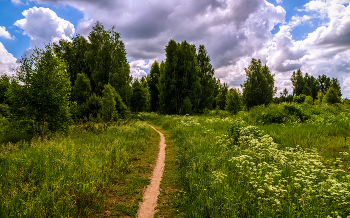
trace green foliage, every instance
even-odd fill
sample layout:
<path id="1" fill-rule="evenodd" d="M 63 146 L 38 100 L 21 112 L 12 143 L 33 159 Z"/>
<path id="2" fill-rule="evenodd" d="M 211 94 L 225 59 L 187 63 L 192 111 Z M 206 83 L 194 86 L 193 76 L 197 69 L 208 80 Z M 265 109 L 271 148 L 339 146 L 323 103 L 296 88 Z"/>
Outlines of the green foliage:
<path id="1" fill-rule="evenodd" d="M 318 79 L 320 86 L 320 90 L 323 94 L 324 93 L 328 90 L 331 85 L 331 83 L 330 78 L 323 74 L 324 75 L 320 75 L 319 74 Z"/>
<path id="2" fill-rule="evenodd" d="M 0 104 L 0 114 L 2 117 L 9 116 L 10 114 L 10 110 L 8 105 L 6 104 Z"/>
<path id="3" fill-rule="evenodd" d="M 116 103 L 116 110 L 121 116 L 121 118 L 125 119 L 129 119 L 131 114 L 129 109 L 125 104 L 123 101 L 123 100 L 117 91 L 113 88 L 113 90 L 112 88 L 114 96 Z"/>
<path id="4" fill-rule="evenodd" d="M 201 92 L 199 73 L 200 69 L 197 62 L 195 46 L 184 41 L 180 44 L 175 42 L 174 40 L 170 40 L 165 50 L 166 52 L 166 59 L 164 71 L 161 66 L 161 76 L 159 82 L 160 100 L 160 104 L 162 108 L 162 111 L 168 114 L 180 114 L 183 107 L 184 99 L 188 96 L 191 100 L 191 102 L 198 102 L 200 98 Z M 199 108 L 193 108 L 196 110 Z"/>
<path id="5" fill-rule="evenodd" d="M 317 105 L 321 105 L 322 104 L 324 95 L 323 92 L 318 92 L 317 95 L 317 100 L 315 100 L 315 104 Z"/>
<path id="6" fill-rule="evenodd" d="M 224 110 L 225 109 L 226 101 L 227 96 L 226 98 L 226 96 L 228 92 L 228 86 L 225 82 L 224 84 L 219 84 L 219 90 L 217 95 L 215 99 L 216 107 L 221 110 Z"/>
<path id="7" fill-rule="evenodd" d="M 142 200 L 143 188 L 149 184 L 149 178 L 157 155 L 159 139 L 158 134 L 143 122 L 134 122 L 124 125 L 108 125 L 88 122 L 86 128 L 81 128 L 81 126 L 73 127 L 68 134 L 58 134 L 47 140 L 32 140 L 30 144 L 22 141 L 15 144 L 9 144 L 5 146 L 0 146 L 0 200 L 0 217 L 99 217 L 107 210 L 111 211 L 110 215 L 116 217 L 135 216 L 140 202 Z M 128 215 L 117 208 L 122 203 L 129 211 Z"/>
<path id="8" fill-rule="evenodd" d="M 89 99 L 87 101 L 87 105 L 89 108 L 89 113 L 95 118 L 97 117 L 100 112 L 100 111 L 102 107 L 102 99 L 94 93 L 89 97 Z"/>
<path id="9" fill-rule="evenodd" d="M 293 98 L 293 102 L 301 104 L 304 103 L 305 99 L 306 99 L 306 95 L 305 94 L 301 94 L 297 96 L 294 96 Z"/>
<path id="10" fill-rule="evenodd" d="M 240 95 L 236 89 L 235 88 L 231 88 L 228 92 L 226 96 L 226 105 L 225 109 L 231 113 L 235 115 L 236 115 L 241 108 L 241 99 Z"/>
<path id="11" fill-rule="evenodd" d="M 108 84 L 104 86 L 102 101 L 102 106 L 101 110 L 103 118 L 107 121 L 111 121 L 112 119 L 112 115 L 116 110 L 116 102 L 113 91 L 113 87 Z"/>
<path id="12" fill-rule="evenodd" d="M 325 95 L 324 94 L 323 102 L 326 103 L 330 104 L 341 103 L 341 98 L 339 97 L 339 93 L 334 87 L 330 87 L 327 91 Z"/>
<path id="13" fill-rule="evenodd" d="M 337 92 L 340 99 L 342 95 L 341 91 L 341 87 L 338 79 L 336 78 L 332 78 L 331 81 L 331 87 L 333 87 Z"/>
<path id="14" fill-rule="evenodd" d="M 298 123 L 307 121 L 311 116 L 313 114 L 318 114 L 319 111 L 311 109 L 308 105 L 290 104 L 285 103 L 283 104 L 271 104 L 268 106 L 258 106 L 253 108 L 248 115 L 248 119 L 251 124 L 265 125 L 275 123 L 281 124 L 282 123 Z"/>
<path id="15" fill-rule="evenodd" d="M 91 72 L 87 62 L 86 56 L 86 52 L 87 52 L 89 48 L 89 44 L 87 40 L 81 35 L 77 34 L 71 41 L 60 40 L 58 44 L 53 44 L 53 48 L 57 56 L 65 60 L 67 67 L 67 71 L 70 77 L 71 85 L 75 84 L 75 79 L 76 81 L 78 73 L 84 73 L 91 81 Z"/>
<path id="16" fill-rule="evenodd" d="M 153 123 L 162 124 L 174 140 L 177 152 L 179 183 L 178 195 L 171 200 L 170 204 L 176 205 L 177 214 L 172 217 L 308 217 L 347 216 L 350 211 L 348 205 L 343 203 L 350 200 L 348 194 L 350 190 L 348 168 L 345 164 L 350 162 L 348 151 L 349 147 L 348 142 L 344 141 L 344 137 L 336 137 L 329 135 L 336 131 L 339 122 L 329 125 L 315 126 L 308 123 L 300 123 L 264 125 L 260 127 L 250 126 L 241 119 L 219 118 L 204 116 L 187 117 L 171 116 L 161 116 L 154 114 L 143 114 L 143 118 Z M 294 104 L 295 108 L 302 110 L 318 110 L 315 106 Z M 333 156 L 327 156 L 333 143 L 336 139 L 338 144 L 334 149 Z M 269 129 L 270 135 L 263 132 L 262 128 Z M 275 136 L 282 143 L 275 144 Z M 349 122 L 343 115 L 339 115 L 344 121 Z M 327 109 L 338 110 L 333 105 Z M 340 114 L 327 112 L 329 116 Z M 282 144 L 286 141 L 291 142 L 290 144 Z M 322 143 L 322 147 L 319 147 L 318 143 Z M 304 131 L 298 131 L 301 127 Z M 350 117 L 347 112 L 346 118 Z M 321 136 L 321 140 L 317 139 Z"/>
<path id="17" fill-rule="evenodd" d="M 109 84 L 114 87 L 116 91 L 120 94 L 124 102 L 129 103 L 129 99 L 131 95 L 131 89 L 130 84 L 132 77 L 129 75 L 130 71 L 130 67 L 127 61 L 126 56 L 125 45 L 120 39 L 120 34 L 115 32 L 113 28 L 109 30 L 105 30 L 103 25 L 101 23 L 97 22 L 88 36 L 90 42 L 88 50 L 85 55 L 90 69 L 92 73 L 91 76 L 95 86 L 94 92 L 99 96 L 104 88 L 104 85 Z"/>
<path id="18" fill-rule="evenodd" d="M 310 77 L 308 73 L 306 73 L 304 78 L 305 84 L 305 86 L 303 90 L 303 94 L 307 95 L 308 96 L 312 96 L 314 100 L 315 99 L 316 99 L 318 93 L 320 89 L 320 85 L 318 80 L 315 77 L 311 76 Z"/>
<path id="19" fill-rule="evenodd" d="M 78 73 L 77 76 L 77 78 L 73 87 L 73 93 L 72 91 L 73 98 L 79 105 L 87 101 L 91 93 L 91 87 L 89 78 L 84 74 Z"/>
<path id="20" fill-rule="evenodd" d="M 264 66 L 261 65 L 261 61 L 253 58 L 250 65 L 245 70 L 247 79 L 242 86 L 243 90 L 243 96 L 242 94 L 244 104 L 248 110 L 253 107 L 264 104 L 264 105 L 268 105 L 272 101 L 273 97 L 277 90 L 274 86 L 274 75 L 271 75 L 269 68 L 266 65 Z"/>
<path id="21" fill-rule="evenodd" d="M 70 85 L 69 77 L 66 71 L 66 66 L 62 59 L 57 57 L 50 46 L 46 46 L 44 50 L 36 49 L 34 50 L 34 54 L 29 58 L 25 58 L 22 63 L 16 77 L 13 80 L 7 93 L 9 100 L 12 114 L 23 120 L 32 120 L 33 130 L 34 133 L 38 133 L 42 136 L 46 136 L 47 130 L 53 131 L 60 130 L 66 130 L 70 120 L 70 116 L 68 108 L 69 103 Z"/>
<path id="22" fill-rule="evenodd" d="M 142 87 L 142 85 L 138 79 L 135 79 L 132 85 L 133 91 L 133 93 L 131 97 L 131 103 L 130 101 L 131 111 L 133 112 L 137 112 L 135 113 L 142 111 L 146 108 L 147 98 L 147 94 L 146 90 Z"/>
<path id="23" fill-rule="evenodd" d="M 306 104 L 312 105 L 313 103 L 313 98 L 310 96 L 306 96 L 305 100 L 304 101 L 305 105 Z"/>
<path id="24" fill-rule="evenodd" d="M 188 114 L 190 115 L 192 114 L 192 110 L 193 104 L 192 106 L 191 99 L 188 97 L 186 97 L 183 101 L 182 109 L 181 110 L 181 114 L 184 115 Z"/>
<path id="25" fill-rule="evenodd" d="M 204 46 L 205 45 L 200 45 L 198 49 L 197 57 L 198 65 L 200 69 L 199 73 L 201 89 L 201 94 L 198 101 L 198 106 L 196 106 L 201 113 L 205 108 L 212 109 L 212 107 L 214 100 L 214 91 L 216 83 L 216 79 L 214 77 L 214 69 L 210 63 L 211 60 Z"/>
<path id="26" fill-rule="evenodd" d="M 145 111 L 149 112 L 150 110 L 151 104 L 150 106 L 151 102 L 150 89 L 147 81 L 147 77 L 145 76 L 144 76 L 140 79 L 140 83 L 144 93 L 146 99 L 145 108 L 144 106 L 144 111 Z"/>
<path id="27" fill-rule="evenodd" d="M 0 104 L 1 104 L 5 103 L 7 99 L 6 94 L 7 91 L 10 85 L 10 77 L 5 74 L 4 74 L 0 76 Z"/>
<path id="28" fill-rule="evenodd" d="M 149 85 L 150 99 L 150 110 L 155 112 L 159 110 L 159 93 L 158 86 L 160 74 L 160 70 L 159 63 L 156 61 L 152 64 L 150 72 L 147 77 L 148 87 Z"/>
<path id="29" fill-rule="evenodd" d="M 292 75 L 291 79 L 293 86 L 293 95 L 298 96 L 302 94 L 303 94 L 303 90 L 305 86 L 305 83 L 303 75 L 300 69 L 298 69 L 296 73 L 295 70 Z"/>

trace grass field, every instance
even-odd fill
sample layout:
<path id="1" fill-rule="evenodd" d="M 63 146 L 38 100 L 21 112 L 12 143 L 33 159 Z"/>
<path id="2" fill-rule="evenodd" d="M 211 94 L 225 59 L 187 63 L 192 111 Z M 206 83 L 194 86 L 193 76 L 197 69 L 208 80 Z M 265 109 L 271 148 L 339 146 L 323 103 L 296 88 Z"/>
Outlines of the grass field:
<path id="1" fill-rule="evenodd" d="M 173 192 L 173 198 L 161 196 L 160 201 L 167 200 L 167 205 L 172 205 L 174 213 L 168 214 L 169 208 L 161 207 L 159 213 L 166 217 L 344 217 L 350 216 L 350 192 L 349 145 L 345 138 L 350 130 L 350 114 L 347 108 L 342 106 L 324 106 L 311 108 L 303 105 L 291 105 L 300 111 L 283 115 L 286 119 L 281 122 L 265 122 L 270 113 L 277 114 L 275 110 L 285 110 L 283 105 L 278 108 L 258 108 L 248 113 L 243 111 L 236 117 L 223 112 L 199 116 L 165 116 L 147 113 L 140 114 L 141 118 L 147 120 L 153 124 L 161 125 L 173 141 L 176 160 L 172 170 L 163 176 L 172 175 L 178 179 L 178 183 L 172 186 L 178 190 Z"/>
<path id="2" fill-rule="evenodd" d="M 349 143 L 350 121 L 350 111 L 347 105 L 317 106 L 287 104 L 254 108 L 251 112 L 241 111 L 236 117 L 224 111 L 212 111 L 204 115 L 194 116 L 161 115 L 153 113 L 140 113 L 136 118 L 147 121 L 165 134 L 166 140 L 166 163 L 156 217 L 350 217 L 350 147 Z M 146 122 L 134 120 L 128 123 L 107 125 L 94 123 L 72 127 L 68 134 L 58 134 L 50 136 L 47 140 L 33 139 L 29 144 L 22 141 L 12 144 L 2 144 L 0 148 L 0 217 L 135 217 L 143 189 L 148 183 L 158 151 L 159 135 L 148 126 Z"/>
<path id="3" fill-rule="evenodd" d="M 148 183 L 158 151 L 159 135 L 143 122 L 137 121 L 122 125 L 111 125 L 100 131 L 85 131 L 81 128 L 77 127 L 71 129 L 68 135 L 57 135 L 48 140 L 32 140 L 30 144 L 21 142 L 14 144 L 3 144 L 0 149 L 0 217 L 64 217 L 135 216 L 138 208 L 138 203 L 142 198 L 142 190 Z M 102 124 L 92 124 L 97 129 Z"/>

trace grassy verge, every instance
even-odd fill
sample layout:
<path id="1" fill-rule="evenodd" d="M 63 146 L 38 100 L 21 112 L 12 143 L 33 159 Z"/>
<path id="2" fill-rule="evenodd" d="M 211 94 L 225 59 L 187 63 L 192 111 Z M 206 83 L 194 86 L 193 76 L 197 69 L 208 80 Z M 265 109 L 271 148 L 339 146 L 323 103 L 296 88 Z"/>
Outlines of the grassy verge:
<path id="1" fill-rule="evenodd" d="M 138 204 L 142 197 L 144 187 L 149 184 L 149 180 L 158 151 L 159 135 L 143 122 L 134 122 L 120 126 L 110 126 L 107 130 L 98 133 L 88 132 L 81 132 L 76 129 L 71 131 L 68 136 L 58 135 L 47 141 L 32 140 L 31 144 L 21 143 L 3 145 L 0 149 L 0 217 L 85 217 L 108 216 L 135 216 L 138 208 Z"/>
<path id="2" fill-rule="evenodd" d="M 267 132 L 284 127 L 281 123 L 279 127 L 271 125 L 257 127 L 249 126 L 247 122 L 240 118 L 226 117 L 217 118 L 212 116 L 164 116 L 143 113 L 143 118 L 163 127 L 174 141 L 176 153 L 178 192 L 180 196 L 176 198 L 170 198 L 173 212 L 175 209 L 179 216 L 188 217 L 328 217 L 347 217 L 350 213 L 349 207 L 350 201 L 350 176 L 343 168 L 343 156 L 349 152 L 348 147 L 342 147 L 343 150 L 335 152 L 331 158 L 324 155 L 320 155 L 315 143 L 310 145 L 304 140 L 312 140 L 317 138 L 308 137 L 315 129 L 307 134 L 308 125 L 323 125 L 316 123 L 319 116 L 311 119 L 313 115 L 309 118 L 309 123 L 301 124 L 294 123 L 295 129 L 288 132 L 289 127 L 285 125 L 287 130 L 285 136 L 292 138 L 287 140 L 293 141 L 292 134 L 300 135 L 300 142 L 294 143 L 277 144 L 273 141 L 283 141 L 283 136 L 274 138 L 260 130 L 264 127 Z M 332 134 L 342 137 L 343 131 L 338 118 L 332 118 L 338 127 Z M 301 127 L 306 124 L 304 131 L 300 130 L 300 134 L 295 130 Z M 329 139 L 326 133 L 323 139 Z M 330 163 L 329 159 L 337 158 Z M 305 146 L 300 145 L 304 142 Z"/>

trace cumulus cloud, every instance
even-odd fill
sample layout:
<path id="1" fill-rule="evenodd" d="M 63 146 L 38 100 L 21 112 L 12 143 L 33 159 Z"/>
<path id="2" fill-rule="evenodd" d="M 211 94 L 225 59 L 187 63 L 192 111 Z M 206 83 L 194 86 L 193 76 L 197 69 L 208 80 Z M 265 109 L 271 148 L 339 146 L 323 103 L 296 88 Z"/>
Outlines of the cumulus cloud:
<path id="1" fill-rule="evenodd" d="M 40 8 L 34 7 L 24 11 L 22 14 L 25 18 L 16 21 L 14 25 L 22 29 L 24 34 L 28 35 L 30 38 L 30 48 L 41 47 L 45 44 L 57 42 L 61 39 L 70 40 L 73 36 L 75 32 L 74 25 L 68 21 L 58 17 L 56 13 L 48 8 L 38 7 Z"/>
<path id="2" fill-rule="evenodd" d="M 11 35 L 7 30 L 6 32 L 6 27 L 0 26 L 0 37 L 2 37 L 8 39 L 13 39 L 16 37 L 12 36 Z"/>
<path id="3" fill-rule="evenodd" d="M 120 32 L 128 52 L 128 56 L 133 60 L 145 59 L 164 58 L 164 47 L 171 38 L 177 41 L 187 40 L 190 44 L 204 44 L 212 58 L 214 67 L 217 68 L 233 64 L 241 57 L 250 54 L 263 47 L 265 42 L 272 38 L 271 30 L 276 24 L 284 21 L 285 11 L 282 7 L 273 5 L 263 0 L 171 0 L 163 2 L 156 0 L 144 1 L 140 0 L 130 1 L 118 1 L 110 0 L 98 1 L 84 0 L 80 1 L 36 0 L 36 2 L 44 4 L 50 2 L 61 4 L 67 4 L 80 10 L 85 14 L 77 28 L 77 33 L 87 35 L 94 23 L 98 20 L 108 28 L 115 26 L 117 32 Z"/>
<path id="4" fill-rule="evenodd" d="M 16 57 L 15 59 L 12 54 L 7 51 L 2 43 L 0 41 L 0 75 L 5 74 L 10 74 L 14 72 L 14 71 L 17 67 L 16 61 Z"/>
<path id="5" fill-rule="evenodd" d="M 292 92 L 290 79 L 292 72 L 300 68 L 304 73 L 308 73 L 316 77 L 322 74 L 339 79 L 345 96 L 349 96 L 350 86 L 350 62 L 350 11 L 349 0 L 314 0 L 304 5 L 303 13 L 307 11 L 308 15 L 298 16 L 293 16 L 289 22 L 284 22 L 280 27 L 279 32 L 274 35 L 272 39 L 268 41 L 262 49 L 253 53 L 249 58 L 260 58 L 262 62 L 267 64 L 272 72 L 275 76 L 275 84 L 278 88 L 278 93 L 287 88 L 291 94 L 291 90 Z M 314 31 L 309 33 L 305 39 L 297 41 L 293 39 L 292 31 L 297 27 L 310 21 L 312 19 L 316 19 L 322 24 Z M 230 81 L 239 80 L 243 81 L 242 77 L 232 78 L 231 74 L 241 75 L 242 73 L 233 72 L 236 71 L 242 72 L 243 68 L 239 66 L 242 60 L 247 60 L 247 57 L 242 57 L 228 69 L 234 69 L 225 79 Z"/>
<path id="6" fill-rule="evenodd" d="M 144 60 L 136 60 L 132 61 L 129 63 L 130 67 L 130 74 L 135 78 L 142 78 L 143 76 L 147 76 L 145 69 L 150 69 L 155 60 L 154 58 L 153 60 L 149 60 L 148 62 Z"/>
<path id="7" fill-rule="evenodd" d="M 299 68 L 303 71 L 315 76 L 324 73 L 330 76 L 339 77 L 344 87 L 347 87 L 349 83 L 347 78 L 350 42 L 350 0 L 313 0 L 304 5 L 303 9 L 297 10 L 302 16 L 295 16 L 287 22 L 285 22 L 286 11 L 280 6 L 276 6 L 264 0 L 174 0 L 163 1 L 157 0 L 144 1 L 140 0 L 126 1 L 102 0 L 98 1 L 90 0 L 73 1 L 63 0 L 32 0 L 42 4 L 52 3 L 67 4 L 78 9 L 84 13 L 84 17 L 77 26 L 77 33 L 87 35 L 96 21 L 100 21 L 107 28 L 114 26 L 116 31 L 120 33 L 125 44 L 128 56 L 132 60 L 131 67 L 132 76 L 138 77 L 145 74 L 145 60 L 155 59 L 164 60 L 164 47 L 171 38 L 177 41 L 187 40 L 190 44 L 204 44 L 210 54 L 214 68 L 216 69 L 215 76 L 233 86 L 239 86 L 245 79 L 244 68 L 249 65 L 251 58 L 260 58 L 263 64 L 267 64 L 275 76 L 276 84 L 280 91 L 284 88 L 291 90 L 290 77 L 293 71 Z M 321 24 L 315 31 L 311 32 L 302 40 L 295 40 L 292 34 L 293 30 L 303 24 L 309 24 L 312 20 L 316 20 Z M 274 35 L 270 32 L 279 23 L 281 28 L 278 33 Z M 24 29 L 27 34 L 34 38 L 42 35 L 30 34 Z M 62 38 L 71 34 L 61 32 Z M 279 5 L 283 0 L 275 0 Z"/>

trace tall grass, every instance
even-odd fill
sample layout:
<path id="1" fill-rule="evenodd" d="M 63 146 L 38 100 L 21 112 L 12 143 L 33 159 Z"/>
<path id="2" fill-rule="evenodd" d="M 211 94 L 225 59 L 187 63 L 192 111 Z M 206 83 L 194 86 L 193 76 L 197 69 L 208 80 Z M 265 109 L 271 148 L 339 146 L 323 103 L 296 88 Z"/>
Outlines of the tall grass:
<path id="1" fill-rule="evenodd" d="M 248 113 L 241 113 L 240 117 L 225 117 L 199 116 L 195 117 L 183 116 L 162 116 L 154 114 L 140 114 L 145 119 L 162 126 L 169 132 L 177 148 L 177 160 L 181 198 L 177 201 L 178 217 L 241 217 L 345 217 L 350 215 L 350 175 L 344 169 L 343 159 L 350 153 L 349 147 L 340 147 L 335 157 L 330 158 L 320 154 L 316 143 L 305 143 L 310 137 L 317 128 L 301 134 L 308 129 L 307 125 L 322 126 L 317 119 L 324 115 L 322 123 L 334 116 L 334 126 L 325 126 L 318 134 L 325 134 L 324 138 L 330 138 L 332 134 L 342 137 L 347 129 L 345 122 L 349 127 L 349 121 L 336 113 L 343 109 L 325 107 L 318 115 L 309 111 L 321 110 L 317 108 L 300 108 L 301 112 L 310 116 L 303 121 L 290 121 L 280 124 L 266 125 L 258 127 L 250 126 L 253 116 Z M 280 129 L 286 129 L 284 136 L 290 136 L 286 141 L 293 141 L 292 135 L 288 135 L 288 129 L 296 128 L 302 128 L 306 125 L 305 129 L 299 132 L 291 130 L 296 135 L 301 135 L 299 143 L 281 143 L 283 136 L 276 138 L 280 132 L 273 135 L 275 139 L 261 130 L 270 128 L 274 130 Z M 325 130 L 338 127 L 338 130 Z"/>
<path id="2" fill-rule="evenodd" d="M 68 136 L 58 135 L 49 140 L 32 140 L 30 144 L 21 142 L 14 144 L 9 143 L 0 147 L 0 217 L 81 217 L 101 215 L 110 203 L 108 197 L 111 193 L 122 192 L 118 185 L 122 186 L 130 176 L 134 170 L 138 171 L 137 175 L 150 173 L 149 161 L 146 167 L 133 166 L 140 156 L 145 153 L 148 148 L 151 137 L 157 137 L 146 124 L 139 122 L 133 122 L 132 124 L 117 126 L 111 126 L 105 131 L 98 134 L 88 131 L 82 133 L 77 129 L 72 129 Z M 149 180 L 147 177 L 137 179 L 137 186 L 132 189 L 138 196 L 131 210 L 126 215 L 135 216 L 138 205 L 138 201 L 142 199 L 142 188 L 148 184 Z M 113 205 L 122 209 L 129 210 L 124 205 Z M 151 155 L 154 161 L 156 155 Z"/>

